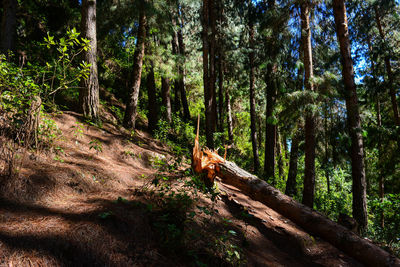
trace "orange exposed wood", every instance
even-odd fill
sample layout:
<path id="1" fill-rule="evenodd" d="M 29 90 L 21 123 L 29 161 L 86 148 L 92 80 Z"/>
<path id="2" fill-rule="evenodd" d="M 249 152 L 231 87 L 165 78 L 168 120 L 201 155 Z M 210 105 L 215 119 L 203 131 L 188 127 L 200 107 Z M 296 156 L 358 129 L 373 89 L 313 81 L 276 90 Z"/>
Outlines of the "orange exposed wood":
<path id="1" fill-rule="evenodd" d="M 199 133 L 200 115 L 198 115 L 197 131 L 193 151 L 192 167 L 196 173 L 207 173 L 207 178 L 212 185 L 216 174 L 219 170 L 218 164 L 225 162 L 225 159 L 220 156 L 215 151 L 205 148 L 202 152 L 199 142 Z M 226 158 L 226 152 L 225 155 Z"/>

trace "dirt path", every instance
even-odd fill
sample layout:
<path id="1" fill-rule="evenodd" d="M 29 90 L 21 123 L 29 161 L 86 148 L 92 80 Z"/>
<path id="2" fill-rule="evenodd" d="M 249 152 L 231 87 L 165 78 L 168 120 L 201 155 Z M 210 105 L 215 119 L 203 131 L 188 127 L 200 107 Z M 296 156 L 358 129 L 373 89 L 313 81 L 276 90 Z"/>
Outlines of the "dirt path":
<path id="1" fill-rule="evenodd" d="M 143 184 L 149 183 L 158 171 L 156 161 L 162 159 L 165 163 L 173 159 L 166 147 L 140 131 L 133 137 L 108 123 L 102 129 L 80 125 L 76 114 L 69 113 L 57 116 L 56 121 L 64 137 L 57 141 L 55 153 L 44 154 L 28 154 L 18 177 L 6 182 L 0 204 L 0 266 L 196 266 L 192 258 L 188 258 L 192 249 L 197 249 L 199 266 L 201 261 L 212 262 L 211 266 L 227 266 L 234 264 L 253 266 L 361 266 L 358 263 L 327 243 L 309 235 L 288 220 L 259 202 L 251 200 L 233 187 L 219 183 L 221 194 L 218 200 L 213 203 L 203 194 L 198 194 L 194 208 L 200 204 L 215 211 L 212 216 L 198 213 L 182 230 L 189 232 L 196 229 L 204 235 L 185 242 L 188 248 L 176 249 L 172 252 L 163 246 L 166 241 L 155 222 L 166 215 L 165 211 L 153 208 L 158 200 L 151 195 L 156 191 L 138 191 Z M 172 190 L 178 190 L 191 179 L 177 173 L 170 184 Z M 226 256 L 237 248 L 247 260 L 232 262 Z M 215 244 L 220 235 L 233 230 L 236 235 L 229 240 Z M 92 140 L 98 140 L 101 151 L 89 147 Z M 225 243 L 230 244 L 232 249 L 223 247 Z M 188 209 L 185 219 L 191 213 Z"/>

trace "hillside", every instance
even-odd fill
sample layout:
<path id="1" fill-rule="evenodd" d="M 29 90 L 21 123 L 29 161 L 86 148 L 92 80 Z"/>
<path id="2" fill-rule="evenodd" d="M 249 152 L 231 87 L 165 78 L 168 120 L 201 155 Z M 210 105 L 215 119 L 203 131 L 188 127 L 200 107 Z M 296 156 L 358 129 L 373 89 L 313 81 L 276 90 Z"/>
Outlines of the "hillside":
<path id="1" fill-rule="evenodd" d="M 168 147 L 145 132 L 137 130 L 133 136 L 110 122 L 103 123 L 102 127 L 92 126 L 81 122 L 78 113 L 64 112 L 53 117 L 60 131 L 51 151 L 27 151 L 22 153 L 23 163 L 20 170 L 13 179 L 3 180 L 2 197 L 0 212 L 0 266 L 231 266 L 361 266 L 357 262 L 324 241 L 310 235 L 284 217 L 259 202 L 252 200 L 233 187 L 217 182 L 217 189 L 208 192 L 191 172 L 187 155 L 175 157 Z"/>

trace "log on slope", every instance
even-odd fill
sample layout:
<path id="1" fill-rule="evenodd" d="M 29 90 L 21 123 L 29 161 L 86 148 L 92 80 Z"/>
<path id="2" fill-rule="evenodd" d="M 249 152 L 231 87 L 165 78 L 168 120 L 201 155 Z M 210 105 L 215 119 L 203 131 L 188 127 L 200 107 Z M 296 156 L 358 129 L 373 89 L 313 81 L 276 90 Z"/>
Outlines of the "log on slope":
<path id="1" fill-rule="evenodd" d="M 232 162 L 226 161 L 218 164 L 216 175 L 221 178 L 223 182 L 235 186 L 253 199 L 262 202 L 300 226 L 310 233 L 318 236 L 329 242 L 349 255 L 368 266 L 400 266 L 400 260 L 367 240 L 364 239 L 340 225 L 334 222 L 325 216 L 301 204 L 289 197 L 283 194 L 278 190 L 259 178 L 245 171 Z"/>

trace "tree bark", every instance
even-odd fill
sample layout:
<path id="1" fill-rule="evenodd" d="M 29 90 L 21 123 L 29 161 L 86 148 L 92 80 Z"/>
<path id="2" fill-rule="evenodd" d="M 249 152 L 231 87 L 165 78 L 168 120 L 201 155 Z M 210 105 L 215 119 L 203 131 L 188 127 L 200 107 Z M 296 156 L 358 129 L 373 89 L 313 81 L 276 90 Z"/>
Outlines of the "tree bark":
<path id="1" fill-rule="evenodd" d="M 203 31 L 202 29 L 203 55 L 203 72 L 204 94 L 205 105 L 206 125 L 206 141 L 209 148 L 214 148 L 214 140 L 215 124 L 216 122 L 214 110 L 215 104 L 214 100 L 215 98 L 215 81 L 213 84 L 213 79 L 212 75 L 214 66 L 214 54 L 208 31 L 208 28 L 212 26 L 210 22 L 212 18 L 210 12 L 212 5 L 213 0 L 203 0 L 203 6 L 202 11 L 203 19 L 202 23 Z"/>
<path id="2" fill-rule="evenodd" d="M 276 140 L 275 142 L 276 146 L 277 164 L 278 168 L 278 172 L 279 178 L 282 178 L 283 176 L 283 159 L 281 145 L 281 138 L 279 133 L 279 129 L 280 128 L 276 127 Z"/>
<path id="3" fill-rule="evenodd" d="M 211 110 L 210 116 L 211 116 L 210 122 L 211 120 L 212 125 L 211 125 L 213 134 L 216 130 L 216 126 L 218 121 L 217 105 L 216 96 L 216 16 L 215 11 L 216 5 L 215 0 L 209 0 L 209 27 L 211 30 L 209 37 L 209 90 Z"/>
<path id="4" fill-rule="evenodd" d="M 389 86 L 389 90 L 392 106 L 394 117 L 394 121 L 396 126 L 400 126 L 400 118 L 397 101 L 395 88 L 394 87 L 394 78 L 390 61 L 390 57 L 385 55 L 384 60 L 386 69 L 388 77 Z M 374 5 L 375 17 L 380 37 L 384 43 L 385 42 L 386 42 L 385 34 L 381 23 L 381 19 L 379 15 L 379 11 L 377 5 Z"/>
<path id="5" fill-rule="evenodd" d="M 378 138 L 378 155 L 379 161 L 378 159 L 379 177 L 379 195 L 381 203 L 383 202 L 384 198 L 384 179 L 383 166 L 380 165 L 383 155 L 382 146 L 381 129 L 382 125 L 381 112 L 380 93 L 376 93 L 376 106 L 375 108 L 377 113 Z M 371 56 L 370 60 L 371 62 L 371 68 L 372 76 L 375 82 L 378 80 L 376 76 L 375 67 L 375 63 Z M 384 227 L 384 213 L 382 209 L 380 216 L 380 225 L 383 229 Z M 371 40 L 369 36 L 367 39 L 368 46 L 370 53 L 372 53 L 372 49 Z"/>
<path id="6" fill-rule="evenodd" d="M 325 153 L 324 166 L 326 179 L 327 185 L 327 191 L 329 195 L 330 193 L 330 183 L 329 164 L 329 144 L 328 125 L 328 102 L 327 100 L 325 104 L 324 115 L 324 122 L 325 146 Z"/>
<path id="7" fill-rule="evenodd" d="M 90 50 L 84 51 L 83 56 L 83 60 L 90 64 L 90 69 L 89 74 L 87 79 L 81 81 L 81 86 L 79 96 L 80 107 L 84 117 L 86 117 L 97 121 L 99 118 L 99 89 L 97 65 L 97 50 L 96 27 L 96 0 L 82 0 L 82 10 L 81 8 L 82 17 L 81 24 L 82 36 L 90 41 Z"/>
<path id="8" fill-rule="evenodd" d="M 381 203 L 383 202 L 384 198 L 384 175 L 382 170 L 382 166 L 380 166 L 379 171 L 379 195 Z M 381 116 L 381 112 L 379 96 L 378 94 L 377 99 L 376 105 L 377 117 L 377 125 L 380 131 L 381 131 L 382 123 Z M 378 139 L 378 156 L 379 158 L 378 162 L 381 161 L 382 157 L 383 157 L 382 148 L 381 135 L 379 131 Z M 380 225 L 383 229 L 384 227 L 384 212 L 382 209 L 380 216 Z M 379 163 L 378 166 L 380 165 Z"/>
<path id="9" fill-rule="evenodd" d="M 165 108 L 165 118 L 170 124 L 172 121 L 172 114 L 171 103 L 170 86 L 170 82 L 169 78 L 163 77 L 161 78 L 162 90 L 162 103 Z"/>
<path id="10" fill-rule="evenodd" d="M 305 134 L 305 172 L 302 203 L 312 208 L 314 203 L 315 173 L 315 119 L 311 111 L 306 111 Z M 310 0 L 302 1 L 300 6 L 301 12 L 301 27 L 302 37 L 303 57 L 305 76 L 305 86 L 308 91 L 315 91 L 311 80 L 313 77 L 313 70 L 312 51 L 310 21 Z"/>
<path id="11" fill-rule="evenodd" d="M 159 107 L 157 100 L 156 88 L 155 84 L 154 69 L 153 62 L 150 62 L 150 70 L 147 76 L 146 87 L 147 87 L 148 95 L 148 128 L 149 132 L 153 134 L 155 129 L 157 128 L 158 119 Z"/>
<path id="12" fill-rule="evenodd" d="M 179 53 L 181 56 L 183 61 L 181 66 L 179 66 L 179 88 L 181 99 L 183 110 L 183 118 L 185 122 L 189 121 L 190 119 L 190 114 L 188 102 L 186 93 L 185 80 L 186 71 L 185 68 L 185 45 L 184 45 L 182 32 L 180 29 L 178 32 Z"/>
<path id="13" fill-rule="evenodd" d="M 1 52 L 5 54 L 8 59 L 8 51 L 15 52 L 16 40 L 16 22 L 17 24 L 16 17 L 17 7 L 18 3 L 17 0 L 3 0 L 3 9 L 1 31 Z"/>
<path id="14" fill-rule="evenodd" d="M 228 135 L 229 143 L 231 146 L 234 142 L 233 129 L 232 117 L 231 110 L 231 102 L 229 94 L 229 86 L 225 87 L 225 95 L 226 105 L 227 121 Z"/>
<path id="15" fill-rule="evenodd" d="M 144 7 L 140 8 L 139 20 L 138 33 L 136 47 L 134 54 L 133 72 L 132 79 L 133 79 L 131 91 L 127 102 L 124 119 L 123 123 L 125 127 L 131 129 L 135 129 L 136 116 L 136 112 L 141 80 L 143 60 L 145 48 L 146 32 L 147 19 L 144 11 Z"/>
<path id="16" fill-rule="evenodd" d="M 299 151 L 298 150 L 299 148 L 300 134 L 297 132 L 301 130 L 300 129 L 296 129 L 298 130 L 293 134 L 293 138 L 292 138 L 290 155 L 289 166 L 288 176 L 286 184 L 285 194 L 292 197 L 296 194 L 296 186 L 297 188 L 296 181 L 297 173 L 298 167 L 297 169 Z"/>
<path id="17" fill-rule="evenodd" d="M 266 124 L 265 147 L 265 154 L 264 171 L 267 179 L 273 184 L 275 183 L 275 164 L 276 132 L 276 127 L 273 114 L 275 105 L 276 97 L 276 83 L 274 73 L 276 66 L 272 64 L 268 64 L 267 69 L 267 94 L 266 117 Z"/>
<path id="18" fill-rule="evenodd" d="M 337 36 L 339 43 L 342 62 L 342 73 L 346 94 L 347 124 L 351 141 L 351 147 L 350 154 L 352 165 L 352 173 L 353 183 L 352 187 L 353 191 L 353 216 L 358 223 L 361 231 L 365 230 L 368 222 L 367 217 L 366 194 L 366 183 L 364 159 L 363 139 L 361 134 L 362 130 L 360 121 L 360 117 L 358 107 L 358 101 L 354 77 L 353 62 L 351 58 L 351 53 L 346 11 L 344 0 L 333 0 L 333 8 L 336 27 Z"/>
<path id="19" fill-rule="evenodd" d="M 178 113 L 180 116 L 181 112 L 180 89 L 180 82 L 179 77 L 180 71 L 179 62 L 177 62 L 177 68 L 176 70 L 178 74 L 178 76 L 174 81 L 174 106 L 173 104 L 174 109 L 174 113 Z M 172 37 L 171 43 L 172 45 L 172 53 L 177 56 L 179 53 L 179 46 L 178 35 L 176 31 L 174 30 Z M 176 22 L 174 18 L 173 17 L 172 22 L 173 26 L 176 26 Z"/>
<path id="20" fill-rule="evenodd" d="M 253 19 L 252 5 L 253 5 L 251 1 L 249 1 L 249 17 L 248 15 L 249 23 L 249 41 L 250 49 L 249 58 L 250 70 L 249 74 L 250 92 L 250 103 L 251 135 L 252 147 L 253 151 L 254 169 L 254 173 L 258 173 L 260 166 L 257 137 L 257 127 L 256 122 L 257 122 L 255 106 L 256 106 L 255 95 L 255 72 L 254 59 L 255 55 L 254 46 L 254 39 L 255 31 L 254 26 L 252 21 Z"/>
<path id="21" fill-rule="evenodd" d="M 218 59 L 218 117 L 219 121 L 218 126 L 218 130 L 219 132 L 223 132 L 223 120 L 224 115 L 223 111 L 224 103 L 223 92 L 224 72 L 224 65 L 222 52 L 222 48 L 220 48 Z"/>
<path id="22" fill-rule="evenodd" d="M 387 252 L 368 241 L 360 237 L 343 226 L 338 224 L 321 214 L 283 194 L 266 182 L 247 172 L 237 166 L 231 162 L 225 161 L 225 163 L 219 163 L 219 168 L 216 168 L 217 172 L 217 176 L 221 178 L 223 182 L 237 187 L 242 192 L 248 195 L 253 199 L 263 203 L 303 228 L 312 235 L 316 235 L 322 238 L 354 258 L 368 266 L 400 266 L 400 260 Z"/>

